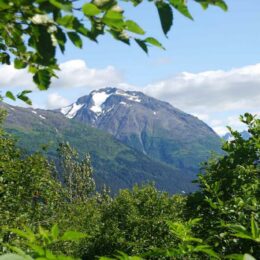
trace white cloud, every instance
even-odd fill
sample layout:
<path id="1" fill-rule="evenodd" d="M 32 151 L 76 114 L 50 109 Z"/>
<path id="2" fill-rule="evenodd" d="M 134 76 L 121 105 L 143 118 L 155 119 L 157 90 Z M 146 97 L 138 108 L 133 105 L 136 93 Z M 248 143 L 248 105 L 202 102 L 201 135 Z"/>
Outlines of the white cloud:
<path id="1" fill-rule="evenodd" d="M 61 70 L 57 72 L 58 79 L 54 78 L 52 81 L 51 87 L 60 88 L 70 88 L 85 87 L 89 90 L 106 86 L 110 85 L 114 85 L 122 82 L 122 77 L 119 71 L 112 66 L 108 66 L 102 69 L 97 69 L 88 67 L 84 60 L 71 60 L 60 64 L 60 68 Z M 28 73 L 26 69 L 18 70 L 13 67 L 13 65 L 4 65 L 0 67 L 0 88 L 9 88 L 33 89 L 37 89 L 32 80 L 32 74 Z"/>
<path id="2" fill-rule="evenodd" d="M 209 115 L 208 114 L 198 113 L 192 113 L 192 115 L 198 118 L 203 121 L 205 121 L 209 119 Z"/>
<path id="3" fill-rule="evenodd" d="M 228 132 L 227 126 L 230 126 L 231 128 L 240 132 L 241 132 L 248 129 L 247 128 L 246 124 L 242 123 L 239 118 L 239 115 L 237 114 L 235 115 L 225 117 L 224 116 L 222 120 L 212 120 L 208 121 L 209 125 L 213 128 L 215 132 L 222 136 L 226 133 Z M 260 115 L 260 113 L 252 112 L 253 115 Z"/>
<path id="4" fill-rule="evenodd" d="M 61 71 L 57 73 L 59 78 L 53 80 L 53 86 L 58 87 L 64 87 L 62 88 L 68 87 L 72 88 L 79 87 L 86 87 L 89 89 L 94 89 L 117 84 L 122 82 L 122 77 L 118 70 L 117 70 L 112 66 L 108 66 L 103 69 L 99 69 L 89 68 L 86 63 L 82 60 L 72 60 L 61 64 L 60 67 Z"/>
<path id="5" fill-rule="evenodd" d="M 18 70 L 13 67 L 13 65 L 4 65 L 0 66 L 0 88 L 6 87 L 7 88 L 13 88 L 32 89 L 34 88 L 34 85 L 32 81 L 32 74 L 30 74 L 24 69 Z"/>
<path id="6" fill-rule="evenodd" d="M 198 73 L 190 73 L 184 72 L 172 78 L 147 85 L 144 89 L 146 93 L 155 97 L 168 101 L 173 105 L 191 113 L 196 113 L 203 114 L 211 112 L 227 111 L 239 109 L 241 110 L 258 109 L 260 102 L 260 64 L 255 64 L 257 65 L 248 66 L 227 71 L 220 70 L 216 71 L 209 71 Z"/>
<path id="7" fill-rule="evenodd" d="M 223 125 L 223 120 L 214 119 L 210 121 L 210 125 L 214 127 L 215 126 Z"/>
<path id="8" fill-rule="evenodd" d="M 70 101 L 63 97 L 57 93 L 53 93 L 49 95 L 48 95 L 46 107 L 50 109 L 54 109 L 64 107 L 70 104 Z"/>
<path id="9" fill-rule="evenodd" d="M 184 72 L 178 75 L 168 79 L 159 81 L 148 85 L 142 89 L 147 94 L 170 103 L 174 106 L 194 115 L 200 119 L 207 122 L 220 136 L 227 132 L 227 125 L 241 131 L 245 129 L 245 125 L 239 121 L 239 117 L 240 113 L 249 112 L 260 115 L 254 111 L 259 111 L 260 101 L 260 62 L 259 64 L 247 66 L 241 68 L 237 68 L 226 71 L 221 70 L 200 72 L 201 73 L 192 73 Z"/>
<path id="10" fill-rule="evenodd" d="M 216 126 L 212 127 L 215 132 L 220 136 L 224 136 L 228 131 L 227 127 L 225 126 Z"/>

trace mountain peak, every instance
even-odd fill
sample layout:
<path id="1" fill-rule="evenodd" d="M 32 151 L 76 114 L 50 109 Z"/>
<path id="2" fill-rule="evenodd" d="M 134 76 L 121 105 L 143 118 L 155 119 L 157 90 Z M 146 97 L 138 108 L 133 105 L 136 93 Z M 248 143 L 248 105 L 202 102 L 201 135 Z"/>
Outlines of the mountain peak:
<path id="1" fill-rule="evenodd" d="M 130 107 L 132 102 L 141 103 L 145 96 L 143 93 L 135 91 L 126 91 L 121 89 L 110 87 L 92 91 L 89 95 L 84 96 L 80 98 L 74 103 L 66 107 L 60 108 L 60 112 L 69 118 L 73 118 L 77 115 L 78 111 L 82 109 L 87 108 L 89 112 L 94 114 L 95 117 L 97 117 L 110 111 L 114 108 L 116 104 L 118 104 Z M 109 101 L 113 96 L 113 101 Z"/>
<path id="2" fill-rule="evenodd" d="M 216 150 L 216 147 L 220 146 L 220 140 L 213 130 L 203 122 L 193 116 L 186 113 L 174 107 L 168 103 L 148 96 L 141 92 L 124 90 L 110 87 L 92 91 L 89 95 L 84 96 L 80 98 L 73 104 L 60 110 L 65 116 L 108 132 L 121 142 L 133 148 L 154 159 L 178 168 L 184 169 L 185 172 L 196 173 L 198 164 L 207 158 L 210 149 Z"/>
<path id="3" fill-rule="evenodd" d="M 141 102 L 140 93 L 135 92 L 131 91 L 125 91 L 121 89 L 113 88 L 109 87 L 111 88 L 105 88 L 93 91 L 90 94 L 93 104 L 90 108 L 90 110 L 97 114 L 100 114 L 104 112 L 104 105 L 111 95 L 112 96 L 116 96 L 120 98 L 118 99 L 124 99 L 124 101 L 117 100 L 122 104 L 126 103 L 125 101 Z"/>

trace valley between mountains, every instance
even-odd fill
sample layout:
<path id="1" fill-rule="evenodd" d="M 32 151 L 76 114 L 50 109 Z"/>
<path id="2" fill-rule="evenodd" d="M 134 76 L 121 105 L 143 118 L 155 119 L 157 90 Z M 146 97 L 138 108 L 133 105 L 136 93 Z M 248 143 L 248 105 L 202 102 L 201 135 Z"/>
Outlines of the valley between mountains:
<path id="1" fill-rule="evenodd" d="M 57 155 L 56 151 L 59 142 L 69 142 L 72 147 L 76 148 L 82 157 L 86 153 L 90 154 L 95 180 L 99 190 L 105 183 L 114 193 L 123 188 L 129 188 L 138 183 L 154 182 L 157 188 L 172 193 L 188 193 L 196 190 L 196 185 L 192 183 L 198 173 L 201 163 L 207 159 L 212 151 L 220 152 L 221 141 L 219 136 L 207 125 L 199 119 L 180 110 L 167 103 L 148 96 L 141 92 L 120 90 L 116 88 L 105 88 L 93 91 L 88 95 L 82 97 L 69 106 L 54 110 L 48 110 L 16 107 L 5 104 L 1 104 L 8 112 L 5 127 L 8 131 L 16 136 L 20 147 L 29 153 L 40 151 L 43 145 L 46 149 L 42 150 L 49 157 L 55 161 Z"/>

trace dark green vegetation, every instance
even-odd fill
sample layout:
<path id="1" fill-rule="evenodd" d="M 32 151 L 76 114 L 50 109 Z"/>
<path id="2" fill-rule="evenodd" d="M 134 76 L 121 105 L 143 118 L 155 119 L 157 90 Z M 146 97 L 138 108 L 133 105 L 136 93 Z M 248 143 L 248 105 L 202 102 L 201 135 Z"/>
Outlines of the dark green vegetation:
<path id="1" fill-rule="evenodd" d="M 116 40 L 129 44 L 134 40 L 146 53 L 148 50 L 148 46 L 151 45 L 164 48 L 154 37 L 145 37 L 145 32 L 135 21 L 129 20 L 124 16 L 124 11 L 119 6 L 121 1 L 113 0 L 107 0 L 83 2 L 76 0 L 0 0 L 0 64 L 10 64 L 13 62 L 16 69 L 28 68 L 28 71 L 34 75 L 33 80 L 40 90 L 45 90 L 50 86 L 51 78 L 56 76 L 55 73 L 59 69 L 56 56 L 58 50 L 64 53 L 67 40 L 70 40 L 77 48 L 82 48 L 83 43 L 81 37 L 97 42 L 99 37 L 104 34 L 110 34 Z M 173 20 L 173 9 L 177 10 L 185 16 L 192 19 L 185 0 L 163 0 L 161 1 L 150 1 L 158 11 L 159 16 L 164 34 L 166 35 L 172 26 Z M 223 0 L 195 0 L 205 9 L 210 5 L 215 5 L 227 11 L 227 6 Z M 27 103 L 31 103 L 30 99 L 26 95 L 32 91 L 23 91 L 16 96 Z M 143 0 L 132 0 L 126 1 L 134 6 L 141 4 Z M 15 96 L 11 91 L 7 91 L 6 97 L 15 100 Z"/>
<path id="2" fill-rule="evenodd" d="M 100 193 L 95 193 L 92 173 L 88 158 L 76 161 L 77 153 L 64 143 L 59 149 L 60 167 L 65 176 L 63 185 L 56 179 L 56 171 L 52 164 L 39 153 L 28 156 L 22 154 L 11 137 L 0 129 L 0 195 L 1 199 L 0 210 L 0 230 L 1 251 L 5 254 L 0 259 L 42 259 L 94 259 L 104 255 L 101 259 L 169 259 L 258 259 L 260 252 L 260 231 L 259 227 L 260 197 L 260 121 L 247 113 L 241 120 L 248 125 L 249 139 L 245 141 L 238 132 L 231 130 L 234 140 L 223 145 L 225 156 L 213 158 L 206 163 L 198 180 L 200 190 L 192 194 L 170 196 L 166 193 L 159 192 L 155 187 L 148 185 L 141 187 L 136 186 L 131 190 L 122 190 L 113 198 L 104 190 Z"/>
<path id="3" fill-rule="evenodd" d="M 158 189 L 167 191 L 171 193 L 184 191 L 189 192 L 195 190 L 195 185 L 190 182 L 195 178 L 194 174 L 186 175 L 178 168 L 171 167 L 161 162 L 153 160 L 141 153 L 121 143 L 110 135 L 102 131 L 82 124 L 74 120 L 67 119 L 61 114 L 57 112 L 42 110 L 35 110 L 9 106 L 10 105 L 4 105 L 8 110 L 9 114 L 5 124 L 5 128 L 8 132 L 13 134 L 18 140 L 18 144 L 27 152 L 32 153 L 36 151 L 40 151 L 41 147 L 45 148 L 48 157 L 57 162 L 57 147 L 60 142 L 68 142 L 79 151 L 81 158 L 86 154 L 90 154 L 92 165 L 94 169 L 94 177 L 99 191 L 104 184 L 111 188 L 112 192 L 116 192 L 121 188 L 130 188 L 136 183 L 145 183 L 154 181 Z"/>

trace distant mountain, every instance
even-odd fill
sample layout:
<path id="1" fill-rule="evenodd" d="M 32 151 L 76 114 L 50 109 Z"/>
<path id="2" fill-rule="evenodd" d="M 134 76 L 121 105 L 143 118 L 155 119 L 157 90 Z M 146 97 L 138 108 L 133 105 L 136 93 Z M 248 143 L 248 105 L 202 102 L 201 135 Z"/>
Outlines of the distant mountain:
<path id="1" fill-rule="evenodd" d="M 119 141 L 139 151 L 153 159 L 163 162 L 182 170 L 184 174 L 191 173 L 195 174 L 198 170 L 199 164 L 208 158 L 210 151 L 220 151 L 220 139 L 214 131 L 207 125 L 199 119 L 180 110 L 167 103 L 148 96 L 141 92 L 133 91 L 126 91 L 115 88 L 106 88 L 94 91 L 87 95 L 80 98 L 74 103 L 69 106 L 60 109 L 59 111 L 67 117 L 103 130 L 111 134 Z"/>
<path id="2" fill-rule="evenodd" d="M 226 141 L 232 141 L 233 139 L 233 138 L 232 134 L 228 132 L 229 133 L 227 133 L 221 137 Z M 250 136 L 249 132 L 245 131 L 244 131 L 240 132 L 240 133 L 243 139 L 247 140 L 251 137 Z"/>
<path id="3" fill-rule="evenodd" d="M 8 111 L 8 116 L 5 125 L 6 130 L 17 137 L 19 146 L 29 152 L 40 150 L 41 145 L 49 144 L 48 155 L 50 158 L 56 160 L 56 150 L 58 142 L 69 141 L 71 145 L 79 151 L 81 155 L 88 153 L 91 155 L 91 160 L 94 170 L 94 174 L 97 185 L 99 189 L 104 184 L 108 185 L 115 192 L 122 188 L 130 188 L 136 183 L 141 183 L 153 181 L 159 189 L 172 193 L 193 191 L 196 187 L 191 181 L 194 176 L 186 174 L 177 168 L 171 167 L 161 162 L 153 160 L 142 153 L 125 145 L 117 140 L 111 135 L 103 131 L 81 123 L 75 120 L 68 119 L 58 112 L 38 109 L 23 108 L 11 106 L 6 104 L 0 104 L 0 108 L 3 107 Z"/>
<path id="4" fill-rule="evenodd" d="M 211 151 L 220 151 L 221 140 L 211 128 L 194 116 L 189 115 L 165 102 L 160 101 L 136 91 L 125 91 L 114 88 L 106 88 L 91 92 L 89 95 L 80 98 L 74 103 L 69 106 L 53 111 L 16 107 L 5 104 L 1 104 L 9 113 L 5 126 L 7 130 L 17 136 L 21 147 L 30 152 L 39 150 L 40 145 L 49 144 L 48 156 L 56 161 L 56 150 L 58 142 L 67 141 L 82 154 L 88 153 L 91 155 L 96 181 L 99 188 L 104 184 L 109 185 L 114 192 L 121 188 L 130 188 L 136 183 L 154 181 L 159 189 L 172 193 L 193 191 L 196 187 L 191 181 L 195 178 L 199 168 L 199 164 L 207 159 Z"/>

